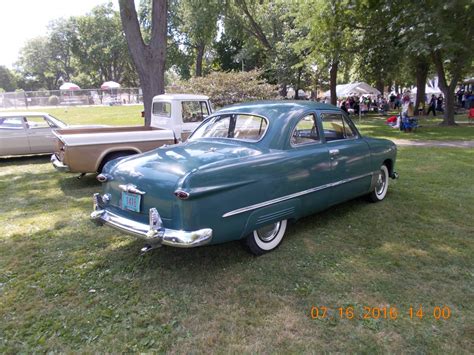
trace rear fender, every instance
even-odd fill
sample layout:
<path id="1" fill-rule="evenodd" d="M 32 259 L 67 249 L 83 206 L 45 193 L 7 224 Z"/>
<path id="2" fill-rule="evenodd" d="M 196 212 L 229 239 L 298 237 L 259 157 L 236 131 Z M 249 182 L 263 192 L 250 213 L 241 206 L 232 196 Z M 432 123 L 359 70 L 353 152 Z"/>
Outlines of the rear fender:
<path id="1" fill-rule="evenodd" d="M 297 199 L 286 201 L 269 206 L 253 211 L 248 218 L 246 225 L 241 236 L 243 238 L 248 235 L 256 229 L 260 228 L 266 225 L 272 224 L 282 220 L 289 219 L 295 220 L 299 218 L 301 209 L 301 201 Z"/>
<path id="2" fill-rule="evenodd" d="M 137 148 L 132 146 L 120 146 L 119 148 L 115 147 L 112 147 L 103 151 L 100 155 L 96 162 L 95 170 L 97 171 L 103 160 L 108 155 L 112 153 L 121 152 L 129 152 L 133 151 L 137 154 L 143 153 Z"/>

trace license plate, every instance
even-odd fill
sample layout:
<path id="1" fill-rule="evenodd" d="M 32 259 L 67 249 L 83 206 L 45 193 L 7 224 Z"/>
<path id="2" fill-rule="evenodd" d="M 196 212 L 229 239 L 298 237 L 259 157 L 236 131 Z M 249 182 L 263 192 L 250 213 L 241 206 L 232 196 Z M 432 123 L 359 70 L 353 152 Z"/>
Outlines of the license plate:
<path id="1" fill-rule="evenodd" d="M 128 210 L 136 212 L 140 212 L 140 209 L 141 195 L 128 193 L 129 192 L 122 192 L 122 209 Z"/>

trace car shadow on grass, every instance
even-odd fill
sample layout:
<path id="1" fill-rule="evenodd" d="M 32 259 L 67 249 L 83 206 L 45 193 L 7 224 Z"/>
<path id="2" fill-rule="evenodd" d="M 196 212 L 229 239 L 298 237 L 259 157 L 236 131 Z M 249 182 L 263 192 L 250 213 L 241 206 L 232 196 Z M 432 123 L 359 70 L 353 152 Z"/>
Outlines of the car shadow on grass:
<path id="1" fill-rule="evenodd" d="M 78 175 L 68 174 L 63 174 L 59 181 L 59 186 L 61 190 L 66 196 L 71 197 L 78 198 L 83 197 L 86 195 L 92 197 L 92 193 L 101 191 L 101 183 L 96 180 L 96 174 L 88 174 L 78 179 Z"/>
<path id="2" fill-rule="evenodd" d="M 46 155 L 25 156 L 13 157 L 5 157 L 0 158 L 0 167 L 17 166 L 29 165 L 34 164 L 44 164 L 50 161 L 50 154 Z"/>

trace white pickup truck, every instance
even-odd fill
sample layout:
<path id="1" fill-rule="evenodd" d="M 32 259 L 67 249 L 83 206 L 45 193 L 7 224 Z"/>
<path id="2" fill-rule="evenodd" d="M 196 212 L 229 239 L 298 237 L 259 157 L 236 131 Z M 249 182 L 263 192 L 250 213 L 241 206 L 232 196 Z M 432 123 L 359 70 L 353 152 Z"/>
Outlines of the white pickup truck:
<path id="1" fill-rule="evenodd" d="M 165 144 L 174 144 L 185 140 L 212 110 L 208 96 L 185 94 L 165 94 L 153 97 L 151 126 L 134 126 L 75 129 L 60 129 L 53 132 L 57 138 L 57 147 L 51 158 L 52 165 L 59 171 L 79 173 L 83 174 L 101 172 L 103 166 L 110 160 L 125 156 L 144 152 L 161 146 Z"/>

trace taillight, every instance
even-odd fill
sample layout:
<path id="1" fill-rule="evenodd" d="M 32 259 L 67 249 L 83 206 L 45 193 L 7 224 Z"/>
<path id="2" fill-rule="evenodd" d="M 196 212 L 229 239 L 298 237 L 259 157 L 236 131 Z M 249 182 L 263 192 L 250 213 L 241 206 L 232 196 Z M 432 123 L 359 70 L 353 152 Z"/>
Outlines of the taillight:
<path id="1" fill-rule="evenodd" d="M 182 200 L 185 200 L 189 198 L 189 193 L 185 191 L 181 190 L 176 190 L 174 193 L 174 195 L 178 198 Z"/>

